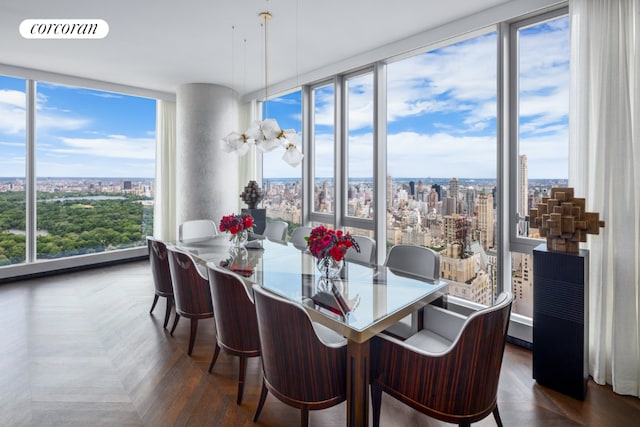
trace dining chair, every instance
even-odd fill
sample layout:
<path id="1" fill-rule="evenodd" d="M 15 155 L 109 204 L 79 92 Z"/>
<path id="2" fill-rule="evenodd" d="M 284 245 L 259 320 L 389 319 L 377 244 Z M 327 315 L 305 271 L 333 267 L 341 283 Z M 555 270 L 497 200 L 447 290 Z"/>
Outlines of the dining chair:
<path id="1" fill-rule="evenodd" d="M 196 266 L 196 262 L 191 254 L 173 246 L 168 246 L 167 248 L 175 301 L 176 313 L 173 325 L 170 333 L 172 337 L 176 327 L 181 316 L 191 319 L 188 355 L 192 353 L 198 326 L 198 320 L 208 318 L 214 317 L 214 313 L 208 279 Z"/>
<path id="2" fill-rule="evenodd" d="M 295 247 L 300 250 L 305 250 L 307 247 L 307 242 L 304 237 L 308 237 L 311 233 L 312 227 L 308 226 L 299 226 L 292 231 L 290 239 L 290 243 Z"/>
<path id="3" fill-rule="evenodd" d="M 151 267 L 155 290 L 154 299 L 149 313 L 152 314 L 160 296 L 166 298 L 166 307 L 163 328 L 166 329 L 170 316 L 171 311 L 174 304 L 174 297 L 168 256 L 166 244 L 162 241 L 151 236 L 147 236 L 147 241 Z"/>
<path id="4" fill-rule="evenodd" d="M 280 243 L 285 243 L 288 229 L 288 223 L 284 221 L 272 221 L 266 224 L 263 236 L 272 241 Z"/>
<path id="5" fill-rule="evenodd" d="M 216 345 L 208 371 L 211 372 L 219 355 L 221 348 L 227 353 L 239 357 L 239 369 L 237 399 L 238 406 L 242 402 L 246 373 L 247 358 L 260 356 L 260 344 L 255 307 L 251 293 L 239 276 L 227 270 L 222 269 L 209 261 L 207 265 L 209 282 L 215 315 L 216 333 Z"/>
<path id="6" fill-rule="evenodd" d="M 357 252 L 353 247 L 348 249 L 344 256 L 345 260 L 351 262 L 355 262 L 368 265 L 371 265 L 373 262 L 376 245 L 376 241 L 370 238 L 370 237 L 358 235 L 352 235 L 353 238 L 359 246 L 360 252 Z"/>
<path id="7" fill-rule="evenodd" d="M 438 280 L 440 275 L 440 263 L 439 254 L 432 249 L 422 246 L 406 244 L 399 244 L 392 247 L 387 255 L 385 262 L 385 266 L 395 273 L 401 275 L 406 275 L 421 279 L 432 280 Z M 401 338 L 406 338 L 421 329 L 423 316 L 422 315 L 423 310 L 421 309 L 402 319 L 398 322 L 385 330 L 385 332 Z"/>
<path id="8" fill-rule="evenodd" d="M 254 295 L 262 353 L 263 383 L 259 402 L 254 417 L 254 423 L 257 421 L 265 402 L 268 392 L 287 405 L 301 409 L 301 426 L 308 426 L 308 411 L 329 408 L 346 400 L 346 360 L 347 340 L 325 326 L 312 322 L 308 314 L 301 305 L 274 295 L 257 285 L 253 285 Z"/>
<path id="9" fill-rule="evenodd" d="M 198 219 L 196 220 L 192 220 L 186 221 L 179 225 L 178 233 L 180 242 L 196 242 L 205 241 L 210 239 L 218 234 L 218 228 L 213 220 L 205 219 Z"/>
<path id="10" fill-rule="evenodd" d="M 370 344 L 371 364 L 371 390 L 374 427 L 379 427 L 382 392 L 429 416 L 445 422 L 467 426 L 493 413 L 497 426 L 502 426 L 497 404 L 497 392 L 512 302 L 512 293 L 504 292 L 499 295 L 494 305 L 475 312 L 468 317 L 434 306 L 428 306 L 425 310 L 425 328 L 404 341 L 382 334 L 373 337 Z"/>

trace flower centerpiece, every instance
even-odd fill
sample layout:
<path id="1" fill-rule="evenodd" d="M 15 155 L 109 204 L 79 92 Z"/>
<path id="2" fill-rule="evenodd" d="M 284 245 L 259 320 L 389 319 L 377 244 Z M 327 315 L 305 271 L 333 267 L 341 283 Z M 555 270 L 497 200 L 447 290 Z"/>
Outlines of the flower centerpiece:
<path id="1" fill-rule="evenodd" d="M 219 228 L 221 232 L 227 232 L 231 234 L 230 241 L 232 241 L 236 247 L 243 247 L 248 238 L 248 232 L 253 231 L 254 220 L 252 216 L 246 213 L 240 214 L 232 214 L 221 217 Z"/>
<path id="2" fill-rule="evenodd" d="M 350 233 L 337 230 L 328 229 L 322 225 L 314 228 L 306 239 L 309 251 L 317 260 L 317 266 L 325 278 L 337 278 L 344 264 L 344 255 L 349 248 L 354 248 L 358 253 L 360 249 L 357 243 Z"/>

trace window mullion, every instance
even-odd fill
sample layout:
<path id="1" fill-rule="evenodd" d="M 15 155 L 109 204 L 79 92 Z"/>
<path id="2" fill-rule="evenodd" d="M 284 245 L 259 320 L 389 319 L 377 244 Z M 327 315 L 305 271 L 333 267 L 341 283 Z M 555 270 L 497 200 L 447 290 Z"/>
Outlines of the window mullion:
<path id="1" fill-rule="evenodd" d="M 36 210 L 37 196 L 36 161 L 36 119 L 35 115 L 36 107 L 36 81 L 27 79 L 26 84 L 26 170 L 26 187 L 25 198 L 26 220 L 25 228 L 26 236 L 26 262 L 29 263 L 36 261 Z"/>

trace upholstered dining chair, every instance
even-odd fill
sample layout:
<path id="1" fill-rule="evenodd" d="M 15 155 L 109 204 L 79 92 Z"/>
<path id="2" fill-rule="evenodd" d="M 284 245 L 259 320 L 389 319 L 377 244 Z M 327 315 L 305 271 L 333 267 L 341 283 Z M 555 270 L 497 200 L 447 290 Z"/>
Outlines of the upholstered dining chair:
<path id="1" fill-rule="evenodd" d="M 502 426 L 497 404 L 497 392 L 512 302 L 512 294 L 505 292 L 499 295 L 494 305 L 472 313 L 468 318 L 438 307 L 428 305 L 425 311 L 425 328 L 404 341 L 381 334 L 372 338 L 370 350 L 371 358 L 371 384 L 373 419 L 373 427 L 379 427 L 382 391 L 428 416 L 447 422 L 468 426 L 492 413 L 498 425 Z"/>
<path id="2" fill-rule="evenodd" d="M 198 320 L 208 318 L 214 317 L 214 313 L 208 279 L 196 266 L 196 262 L 191 254 L 173 246 L 167 246 L 173 288 L 175 301 L 176 313 L 173 325 L 170 333 L 172 337 L 180 317 L 185 317 L 191 320 L 188 350 L 188 356 L 192 353 L 198 326 Z"/>
<path id="3" fill-rule="evenodd" d="M 272 241 L 280 243 L 285 243 L 288 229 L 288 223 L 284 221 L 272 221 L 266 224 L 263 236 Z"/>
<path id="4" fill-rule="evenodd" d="M 439 254 L 430 248 L 416 245 L 404 244 L 399 244 L 392 247 L 388 253 L 385 262 L 385 266 L 395 273 L 430 280 L 438 280 L 440 275 L 440 263 Z M 385 332 L 401 338 L 406 338 L 420 329 L 422 325 L 422 309 L 404 318 L 395 324 L 388 328 Z"/>
<path id="5" fill-rule="evenodd" d="M 209 240 L 218 234 L 218 228 L 213 220 L 206 219 L 199 219 L 193 220 L 186 221 L 179 225 L 178 233 L 180 242 L 197 242 Z"/>
<path id="6" fill-rule="evenodd" d="M 307 242 L 304 238 L 309 236 L 312 230 L 312 227 L 306 226 L 299 226 L 292 231 L 290 239 L 290 243 L 295 247 L 300 250 L 305 250 L 307 246 Z"/>
<path id="7" fill-rule="evenodd" d="M 239 369 L 237 399 L 237 405 L 242 403 L 243 393 L 246 374 L 246 368 L 247 358 L 260 356 L 260 344 L 256 314 L 251 289 L 246 287 L 243 280 L 236 274 L 221 268 L 210 262 L 207 266 L 211 293 L 215 315 L 216 331 L 216 345 L 208 371 L 211 372 L 216 362 L 221 348 L 229 354 L 239 357 Z"/>
<path id="8" fill-rule="evenodd" d="M 155 290 L 154 299 L 149 313 L 152 314 L 160 296 L 166 298 L 166 307 L 163 328 L 166 329 L 170 316 L 171 311 L 174 304 L 174 297 L 168 256 L 166 244 L 162 241 L 151 236 L 147 236 L 147 240 L 151 267 Z"/>
<path id="9" fill-rule="evenodd" d="M 373 263 L 374 256 L 376 245 L 376 241 L 366 236 L 356 235 L 352 235 L 353 238 L 359 246 L 360 252 L 358 252 L 353 248 L 349 248 L 345 254 L 345 260 L 359 263 L 369 265 Z"/>
<path id="10" fill-rule="evenodd" d="M 253 285 L 254 295 L 261 344 L 263 371 L 263 382 L 261 394 L 253 422 L 257 422 L 269 391 L 285 404 L 301 409 L 301 426 L 308 426 L 308 411 L 328 408 L 346 400 L 346 358 L 347 340 L 324 326 L 313 322 L 302 306 L 274 295 L 257 285 Z"/>

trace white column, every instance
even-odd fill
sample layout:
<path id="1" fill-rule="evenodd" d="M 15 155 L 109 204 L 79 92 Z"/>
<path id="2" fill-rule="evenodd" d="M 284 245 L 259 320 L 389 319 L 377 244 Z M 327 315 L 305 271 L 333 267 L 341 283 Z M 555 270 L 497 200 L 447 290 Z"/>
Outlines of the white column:
<path id="1" fill-rule="evenodd" d="M 239 211 L 238 161 L 236 154 L 223 152 L 220 146 L 220 139 L 233 130 L 237 130 L 238 105 L 236 93 L 227 87 L 210 84 L 193 83 L 181 85 L 177 91 L 176 104 L 177 108 L 176 119 L 177 123 L 176 158 L 176 216 L 177 224 L 193 219 L 212 219 L 218 224 L 221 216 Z"/>

